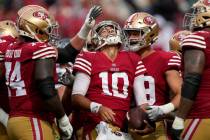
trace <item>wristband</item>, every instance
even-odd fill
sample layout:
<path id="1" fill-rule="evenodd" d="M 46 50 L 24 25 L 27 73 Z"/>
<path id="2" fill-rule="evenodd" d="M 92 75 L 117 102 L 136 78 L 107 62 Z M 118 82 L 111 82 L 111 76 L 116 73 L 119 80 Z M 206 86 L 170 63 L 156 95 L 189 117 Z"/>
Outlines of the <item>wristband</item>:
<path id="1" fill-rule="evenodd" d="M 160 106 L 160 108 L 163 112 L 164 114 L 168 114 L 168 113 L 173 111 L 175 108 L 173 104 L 174 103 L 170 103 Z"/>
<path id="2" fill-rule="evenodd" d="M 102 105 L 102 104 L 97 103 L 95 102 L 91 102 L 90 105 L 90 109 L 92 113 L 98 113 L 99 110 Z"/>

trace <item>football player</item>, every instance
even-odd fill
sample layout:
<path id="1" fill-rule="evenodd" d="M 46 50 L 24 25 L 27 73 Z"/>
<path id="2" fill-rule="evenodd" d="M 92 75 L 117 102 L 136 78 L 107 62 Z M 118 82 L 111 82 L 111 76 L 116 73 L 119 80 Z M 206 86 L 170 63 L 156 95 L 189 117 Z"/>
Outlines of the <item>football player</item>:
<path id="1" fill-rule="evenodd" d="M 131 97 L 133 92 L 138 106 L 142 107 L 147 104 L 144 87 L 144 74 L 146 70 L 139 56 L 131 52 L 122 51 L 121 47 L 123 44 L 123 35 L 120 26 L 116 23 L 112 21 L 102 21 L 95 26 L 92 33 L 92 43 L 95 47 L 95 51 L 91 52 L 87 51 L 81 52 L 76 59 L 73 71 L 76 72 L 75 80 L 73 85 L 72 102 L 75 107 L 82 109 L 77 117 L 77 124 L 83 126 L 83 139 L 102 140 L 100 139 L 113 140 L 120 140 L 131 139 L 130 136 L 121 131 L 125 127 L 126 113 L 129 110 Z"/>
<path id="2" fill-rule="evenodd" d="M 154 50 L 151 45 L 157 40 L 159 30 L 159 26 L 157 22 L 153 16 L 147 13 L 141 12 L 132 14 L 125 23 L 124 28 L 127 40 L 127 45 L 126 49 L 130 51 L 137 52 L 135 53 L 142 57 L 142 61 L 145 66 L 147 70 L 147 74 L 144 81 L 146 90 L 147 97 L 150 107 L 146 109 L 150 119 L 154 121 L 158 120 L 161 117 L 169 113 L 179 106 L 180 99 L 181 87 L 182 79 L 179 72 L 181 63 L 181 58 L 177 54 L 172 52 L 158 51 Z M 133 135 L 134 139 L 149 139 L 147 140 L 159 139 L 157 140 L 167 139 L 166 127 L 164 126 L 164 122 L 161 120 L 156 123 L 156 128 L 157 128 L 155 132 L 148 135 L 143 136 L 139 136 L 134 133 Z M 170 89 L 174 95 L 171 101 L 169 101 L 169 93 Z M 138 132 L 138 130 L 135 131 Z"/>
<path id="3" fill-rule="evenodd" d="M 4 73 L 5 75 L 4 65 L 3 60 L 4 62 L 4 54 L 5 50 L 8 45 L 16 40 L 17 37 L 18 39 L 18 34 L 17 29 L 14 22 L 9 20 L 3 20 L 5 21 L 0 21 L 0 123 L 0 139 L 3 140 L 7 140 L 9 139 L 6 131 L 7 123 L 8 120 L 9 106 L 8 91 L 5 82 Z"/>
<path id="4" fill-rule="evenodd" d="M 56 92 L 54 82 L 56 78 L 54 75 L 55 73 L 55 62 L 64 63 L 69 61 L 73 61 L 85 42 L 85 37 L 93 25 L 96 17 L 100 14 L 101 8 L 97 6 L 93 7 L 89 12 L 87 16 L 84 24 L 78 34 L 65 46 L 61 49 L 57 49 L 51 44 L 56 45 L 57 38 L 57 24 L 53 17 L 49 14 L 47 10 L 42 7 L 35 5 L 29 5 L 22 8 L 18 11 L 18 19 L 17 23 L 20 37 L 18 41 L 10 45 L 7 49 L 5 55 L 6 79 L 9 90 L 10 106 L 11 107 L 10 118 L 8 122 L 8 134 L 11 139 L 55 139 L 59 138 L 56 128 L 53 127 L 53 121 L 56 116 L 62 137 L 65 139 L 70 139 L 72 132 L 72 128 L 68 118 L 65 114 L 63 108 Z"/>
<path id="5" fill-rule="evenodd" d="M 175 140 L 179 139 L 190 140 L 197 140 L 199 139 L 206 140 L 210 139 L 209 127 L 210 125 L 210 106 L 209 102 L 210 98 L 209 94 L 210 88 L 210 81 L 209 77 L 210 69 L 209 63 L 210 65 L 210 48 L 209 44 L 210 40 L 209 38 L 210 32 L 210 5 L 209 1 L 205 0 L 202 1 L 200 0 L 193 5 L 191 9 L 193 13 L 187 13 L 184 20 L 185 26 L 189 27 L 189 29 L 193 32 L 183 40 L 181 44 L 184 66 L 184 77 L 182 89 L 182 94 L 181 103 L 174 121 L 172 126 L 173 130 L 173 139 Z M 181 138 L 179 137 L 181 133 Z"/>
<path id="6" fill-rule="evenodd" d="M 169 42 L 170 50 L 179 53 L 177 54 L 181 57 L 182 50 L 181 47 L 181 43 L 184 38 L 191 33 L 190 31 L 186 30 L 181 30 L 183 31 L 179 31 L 174 34 L 170 39 Z"/>

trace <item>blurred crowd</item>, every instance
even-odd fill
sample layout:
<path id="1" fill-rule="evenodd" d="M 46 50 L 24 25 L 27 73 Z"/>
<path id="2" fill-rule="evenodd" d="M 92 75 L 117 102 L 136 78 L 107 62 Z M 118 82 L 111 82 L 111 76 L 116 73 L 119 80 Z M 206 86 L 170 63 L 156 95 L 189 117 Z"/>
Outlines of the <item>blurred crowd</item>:
<path id="1" fill-rule="evenodd" d="M 60 26 L 59 28 L 61 37 L 71 37 L 75 35 L 79 30 L 90 7 L 95 4 L 100 4 L 103 9 L 103 13 L 99 20 L 100 21 L 106 19 L 114 20 L 115 21 L 122 25 L 129 15 L 135 12 L 140 11 L 144 11 L 154 15 L 157 19 L 161 28 L 159 36 L 162 38 L 158 40 L 154 47 L 158 49 L 162 49 L 168 51 L 169 47 L 168 42 L 171 36 L 177 31 L 182 29 L 182 21 L 185 13 L 189 8 L 195 0 L 0 0 L 0 20 L 9 19 L 16 20 L 16 14 L 18 9 L 25 5 L 34 4 L 43 6 L 49 9 L 50 12 L 53 13 Z"/>

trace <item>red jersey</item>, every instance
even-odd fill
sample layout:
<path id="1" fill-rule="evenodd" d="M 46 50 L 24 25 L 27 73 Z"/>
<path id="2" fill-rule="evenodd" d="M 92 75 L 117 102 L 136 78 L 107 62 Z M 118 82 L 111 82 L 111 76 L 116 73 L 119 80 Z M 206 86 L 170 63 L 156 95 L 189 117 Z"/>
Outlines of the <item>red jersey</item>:
<path id="1" fill-rule="evenodd" d="M 11 109 L 10 116 L 17 116 L 36 117 L 45 120 L 49 121 L 54 117 L 49 116 L 49 112 L 44 109 L 44 103 L 41 97 L 36 85 L 36 81 L 34 80 L 35 70 L 35 63 L 36 59 L 55 58 L 56 58 L 56 53 L 54 47 L 50 46 L 49 46 L 45 43 L 37 43 L 39 42 L 32 43 L 28 43 L 18 42 L 20 43 L 16 43 L 9 45 L 6 51 L 5 56 L 6 79 L 6 82 L 8 87 L 10 106 Z"/>
<path id="2" fill-rule="evenodd" d="M 134 53 L 122 51 L 119 51 L 117 56 L 115 60 L 111 61 L 104 53 L 100 52 L 81 52 L 76 59 L 74 66 L 74 71 L 86 73 L 91 78 L 89 87 L 86 96 L 90 100 L 101 104 L 112 109 L 116 113 L 115 117 L 116 125 L 122 128 L 125 120 L 125 116 L 127 111 L 129 110 L 131 97 L 133 92 L 133 86 L 134 78 L 146 72 L 146 70 L 139 56 Z M 97 114 L 88 113 L 84 116 L 88 116 L 95 126 L 97 124 L 102 120 Z"/>
<path id="3" fill-rule="evenodd" d="M 165 75 L 166 71 L 176 69 L 174 70 L 180 71 L 181 64 L 181 60 L 180 56 L 173 52 L 157 51 L 155 51 L 155 52 L 146 57 L 142 59 L 143 63 L 145 66 L 147 70 L 147 76 L 145 76 L 145 85 L 147 97 L 148 101 L 150 105 L 162 105 L 169 102 L 169 87 L 165 78 Z"/>
<path id="4" fill-rule="evenodd" d="M 199 89 L 197 95 L 196 99 L 188 116 L 190 118 L 210 118 L 210 76 L 210 32 L 206 31 L 197 31 L 190 35 L 185 38 L 182 43 L 183 51 L 187 48 L 190 48 L 199 49 L 203 51 L 205 55 L 205 64 Z"/>
<path id="5" fill-rule="evenodd" d="M 8 114 L 9 112 L 9 106 L 8 91 L 7 87 L 5 83 L 5 75 L 4 77 L 5 73 L 4 62 L 4 57 L 7 46 L 12 43 L 16 41 L 16 39 L 10 36 L 4 36 L 0 38 L 0 72 L 1 70 L 0 79 L 0 107 L 4 109 Z"/>

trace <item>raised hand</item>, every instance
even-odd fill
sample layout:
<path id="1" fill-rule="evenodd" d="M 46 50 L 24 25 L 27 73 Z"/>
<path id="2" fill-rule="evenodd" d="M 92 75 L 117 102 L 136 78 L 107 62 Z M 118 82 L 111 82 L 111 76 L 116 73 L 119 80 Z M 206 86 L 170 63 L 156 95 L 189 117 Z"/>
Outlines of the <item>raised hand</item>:
<path id="1" fill-rule="evenodd" d="M 86 26 L 90 27 L 91 28 L 95 25 L 95 21 L 98 16 L 102 14 L 102 7 L 97 5 L 94 5 L 89 11 L 89 12 L 86 17 L 85 22 Z"/>

